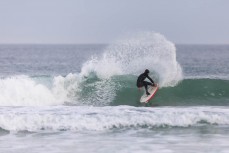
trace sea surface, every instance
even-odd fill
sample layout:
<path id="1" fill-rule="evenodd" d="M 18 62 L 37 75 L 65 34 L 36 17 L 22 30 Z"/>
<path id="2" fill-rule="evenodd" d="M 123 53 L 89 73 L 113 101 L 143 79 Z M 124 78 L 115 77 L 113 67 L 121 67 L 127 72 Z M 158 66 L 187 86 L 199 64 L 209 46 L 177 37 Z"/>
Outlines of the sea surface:
<path id="1" fill-rule="evenodd" d="M 104 153 L 201 153 L 229 153 L 229 45 L 196 45 L 174 44 L 159 33 L 143 33 L 121 39 L 109 44 L 48 45 L 27 45 L 5 44 L 0 45 L 0 153 L 74 153 L 89 153 L 93 152 Z M 150 70 L 150 76 L 159 84 L 160 88 L 154 98 L 145 106 L 138 102 L 144 91 L 136 88 L 136 80 L 138 75 L 143 72 L 146 68 Z"/>

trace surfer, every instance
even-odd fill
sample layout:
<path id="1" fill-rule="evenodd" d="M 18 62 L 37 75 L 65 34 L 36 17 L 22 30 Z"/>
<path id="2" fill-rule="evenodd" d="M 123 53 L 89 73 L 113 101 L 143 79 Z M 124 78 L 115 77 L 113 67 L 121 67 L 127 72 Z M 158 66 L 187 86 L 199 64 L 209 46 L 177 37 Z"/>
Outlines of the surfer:
<path id="1" fill-rule="evenodd" d="M 149 85 L 154 86 L 156 86 L 154 82 L 148 75 L 150 73 L 148 69 L 146 69 L 144 73 L 140 74 L 137 80 L 137 87 L 139 88 L 144 86 L 146 91 L 146 94 L 149 95 L 151 94 L 148 92 L 148 90 L 147 86 Z M 147 77 L 152 83 L 145 81 L 144 81 Z"/>

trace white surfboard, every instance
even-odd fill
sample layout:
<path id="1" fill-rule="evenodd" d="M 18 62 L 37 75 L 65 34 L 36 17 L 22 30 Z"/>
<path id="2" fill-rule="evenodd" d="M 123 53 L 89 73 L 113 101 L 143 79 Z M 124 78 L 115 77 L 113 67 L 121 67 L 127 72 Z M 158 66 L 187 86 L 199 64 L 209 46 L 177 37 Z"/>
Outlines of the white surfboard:
<path id="1" fill-rule="evenodd" d="M 153 98 L 157 91 L 159 87 L 158 85 L 155 86 L 151 87 L 153 86 L 149 86 L 148 91 L 150 94 L 151 95 L 147 95 L 145 91 L 144 93 L 140 99 L 141 104 L 142 103 L 146 103 L 150 101 L 149 100 Z"/>

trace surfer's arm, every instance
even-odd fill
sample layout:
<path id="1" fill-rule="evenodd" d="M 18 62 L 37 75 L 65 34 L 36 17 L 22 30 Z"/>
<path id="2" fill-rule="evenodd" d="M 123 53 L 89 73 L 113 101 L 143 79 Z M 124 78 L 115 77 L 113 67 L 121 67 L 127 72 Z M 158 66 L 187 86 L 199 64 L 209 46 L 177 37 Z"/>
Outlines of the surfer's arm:
<path id="1" fill-rule="evenodd" d="M 154 85 L 155 85 L 154 81 L 148 76 L 147 77 L 153 84 Z"/>

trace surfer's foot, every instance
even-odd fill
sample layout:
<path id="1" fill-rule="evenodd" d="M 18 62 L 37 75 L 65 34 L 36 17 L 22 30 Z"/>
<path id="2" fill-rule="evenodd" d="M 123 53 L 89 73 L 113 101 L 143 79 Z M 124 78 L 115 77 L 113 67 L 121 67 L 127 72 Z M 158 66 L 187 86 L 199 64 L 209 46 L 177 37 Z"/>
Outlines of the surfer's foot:
<path id="1" fill-rule="evenodd" d="M 148 92 L 145 93 L 148 95 L 150 95 L 150 93 Z"/>

